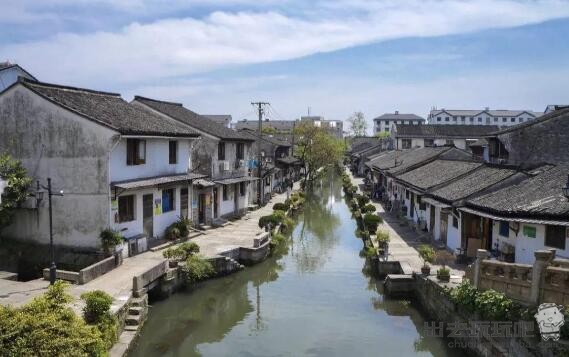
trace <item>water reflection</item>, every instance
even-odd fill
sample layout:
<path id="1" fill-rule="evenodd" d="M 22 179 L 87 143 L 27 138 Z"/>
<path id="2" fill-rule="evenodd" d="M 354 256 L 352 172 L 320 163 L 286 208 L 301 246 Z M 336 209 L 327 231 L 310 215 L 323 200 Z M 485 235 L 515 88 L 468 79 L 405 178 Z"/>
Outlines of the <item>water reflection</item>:
<path id="1" fill-rule="evenodd" d="M 137 347 L 131 352 L 130 356 L 190 356 L 199 355 L 210 356 L 241 355 L 245 356 L 304 355 L 316 356 L 377 355 L 395 356 L 410 355 L 448 355 L 452 352 L 445 349 L 442 341 L 421 338 L 423 318 L 412 302 L 386 299 L 383 294 L 381 283 L 371 274 L 372 268 L 368 260 L 357 257 L 363 243 L 354 237 L 356 225 L 343 201 L 339 181 L 323 179 L 321 188 L 308 197 L 305 209 L 298 217 L 298 222 L 292 233 L 289 246 L 272 255 L 264 262 L 233 275 L 203 283 L 191 292 L 176 294 L 169 299 L 155 304 L 144 327 Z"/>

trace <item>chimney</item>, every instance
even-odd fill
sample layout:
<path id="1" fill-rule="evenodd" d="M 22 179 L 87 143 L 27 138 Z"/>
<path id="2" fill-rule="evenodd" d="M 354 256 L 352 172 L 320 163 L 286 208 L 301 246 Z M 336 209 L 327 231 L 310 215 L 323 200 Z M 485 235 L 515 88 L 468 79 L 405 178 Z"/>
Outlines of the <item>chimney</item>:
<path id="1" fill-rule="evenodd" d="M 395 112 L 395 115 L 398 115 L 399 113 L 399 112 L 397 109 Z"/>

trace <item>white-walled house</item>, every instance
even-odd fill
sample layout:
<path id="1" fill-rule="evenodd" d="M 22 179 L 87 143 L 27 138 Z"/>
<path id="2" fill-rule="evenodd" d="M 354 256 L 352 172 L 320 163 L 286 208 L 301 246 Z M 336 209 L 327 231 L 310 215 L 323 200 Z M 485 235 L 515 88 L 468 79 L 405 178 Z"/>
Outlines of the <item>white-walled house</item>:
<path id="1" fill-rule="evenodd" d="M 569 164 L 560 164 L 556 166 L 545 166 L 531 173 L 530 177 L 515 185 L 509 185 L 496 191 L 466 201 L 465 206 L 458 209 L 463 212 L 465 228 L 464 244 L 468 245 L 473 242 L 472 238 L 478 238 L 486 242 L 485 249 L 493 249 L 497 257 L 519 263 L 532 264 L 534 260 L 534 251 L 544 249 L 555 249 L 558 257 L 569 258 L 569 199 L 563 195 L 562 189 L 567 183 L 567 176 L 569 172 Z"/>
<path id="2" fill-rule="evenodd" d="M 536 112 L 529 110 L 491 110 L 488 107 L 484 109 L 466 110 L 436 109 L 431 110 L 428 117 L 428 124 L 437 125 L 487 125 L 510 126 L 515 125 L 533 120 L 543 115 L 543 112 Z"/>
<path id="3" fill-rule="evenodd" d="M 85 249 L 98 249 L 100 245 L 99 233 L 106 228 L 118 229 L 127 238 L 140 237 L 140 250 L 144 250 L 145 238 L 160 237 L 166 227 L 177 220 L 181 213 L 190 207 L 182 194 L 191 190 L 191 182 L 197 175 L 188 172 L 191 163 L 188 150 L 199 134 L 182 124 L 152 114 L 126 102 L 118 94 L 44 83 L 21 79 L 0 94 L 0 151 L 4 151 L 21 161 L 30 176 L 45 185 L 47 177 L 51 179 L 55 191 L 63 190 L 64 197 L 53 197 L 53 226 L 55 243 L 61 246 Z M 17 211 L 12 224 L 3 231 L 4 236 L 21 240 L 28 240 L 43 244 L 49 243 L 49 228 L 47 198 L 40 202 L 30 199 L 23 208 Z"/>
<path id="4" fill-rule="evenodd" d="M 2 62 L 0 65 L 0 92 L 1 92 L 16 82 L 17 82 L 19 77 L 25 78 L 31 80 L 37 80 L 33 75 L 17 64 L 15 64 L 8 62 Z"/>
<path id="5" fill-rule="evenodd" d="M 243 214 L 248 210 L 250 189 L 251 184 L 255 184 L 255 178 L 251 177 L 249 172 L 252 167 L 252 139 L 238 132 L 223 126 L 186 108 L 182 104 L 135 96 L 131 104 L 166 119 L 173 120 L 187 126 L 202 136 L 192 147 L 191 154 L 191 172 L 202 174 L 206 177 L 195 181 L 192 197 L 190 217 L 196 225 L 209 226 L 230 217 Z"/>

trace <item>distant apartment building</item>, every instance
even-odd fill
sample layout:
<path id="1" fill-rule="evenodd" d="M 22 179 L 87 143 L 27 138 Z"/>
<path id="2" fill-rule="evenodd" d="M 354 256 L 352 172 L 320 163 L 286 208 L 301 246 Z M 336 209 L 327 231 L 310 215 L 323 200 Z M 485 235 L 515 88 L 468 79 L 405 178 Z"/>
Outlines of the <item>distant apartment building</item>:
<path id="1" fill-rule="evenodd" d="M 374 125 L 374 133 L 377 134 L 383 132 L 391 133 L 393 130 L 396 124 L 416 125 L 420 125 L 425 123 L 425 119 L 417 115 L 413 114 L 400 114 L 398 110 L 393 113 L 386 113 L 380 116 L 373 119 Z"/>
<path id="2" fill-rule="evenodd" d="M 301 116 L 300 121 L 303 122 L 312 122 L 314 126 L 324 128 L 329 134 L 338 138 L 343 138 L 343 121 L 339 120 L 326 120 L 321 116 Z"/>
<path id="3" fill-rule="evenodd" d="M 436 109 L 432 109 L 428 117 L 428 123 L 435 125 L 488 125 L 509 126 L 533 120 L 543 115 L 543 112 L 537 112 L 526 110 L 490 110 L 488 107 L 482 110 L 458 110 Z"/>

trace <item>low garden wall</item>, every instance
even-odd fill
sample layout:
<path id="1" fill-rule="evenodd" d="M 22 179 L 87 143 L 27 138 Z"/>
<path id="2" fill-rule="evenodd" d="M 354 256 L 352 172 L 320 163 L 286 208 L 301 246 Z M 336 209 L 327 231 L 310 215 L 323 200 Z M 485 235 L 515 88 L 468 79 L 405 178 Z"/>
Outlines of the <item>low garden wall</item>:
<path id="1" fill-rule="evenodd" d="M 56 279 L 68 281 L 80 285 L 85 284 L 106 273 L 112 270 L 121 264 L 122 264 L 122 260 L 121 253 L 119 252 L 112 256 L 111 256 L 82 269 L 78 272 L 56 269 Z M 43 271 L 43 276 L 46 281 L 50 279 L 49 268 L 45 268 Z"/>

